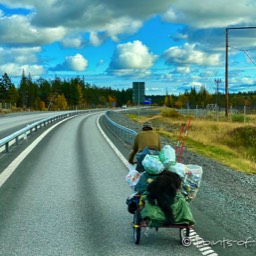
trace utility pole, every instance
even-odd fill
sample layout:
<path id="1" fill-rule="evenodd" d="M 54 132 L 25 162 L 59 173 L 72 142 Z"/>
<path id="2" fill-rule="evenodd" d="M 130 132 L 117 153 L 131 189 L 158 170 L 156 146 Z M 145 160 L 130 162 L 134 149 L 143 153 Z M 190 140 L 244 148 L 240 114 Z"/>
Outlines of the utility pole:
<path id="1" fill-rule="evenodd" d="M 256 29 L 256 27 L 233 27 L 231 28 L 226 28 L 226 48 L 225 65 L 225 103 L 226 101 L 225 106 L 226 104 L 225 109 L 225 116 L 228 117 L 228 46 L 229 48 L 228 41 L 228 31 L 230 30 L 247 29 Z"/>
<path id="2" fill-rule="evenodd" d="M 140 83 L 138 83 L 138 92 L 137 90 L 138 94 L 138 127 L 140 130 Z"/>
<path id="3" fill-rule="evenodd" d="M 227 119 L 228 116 L 228 32 L 229 28 L 226 28 L 226 48 L 225 65 L 225 115 Z"/>

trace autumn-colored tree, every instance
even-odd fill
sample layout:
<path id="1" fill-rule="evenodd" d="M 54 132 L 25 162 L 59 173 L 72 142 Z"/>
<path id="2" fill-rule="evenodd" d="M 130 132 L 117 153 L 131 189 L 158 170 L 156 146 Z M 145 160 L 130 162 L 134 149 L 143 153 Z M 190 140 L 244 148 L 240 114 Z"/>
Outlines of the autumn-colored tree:
<path id="1" fill-rule="evenodd" d="M 41 107 L 41 99 L 38 97 L 37 96 L 34 102 L 34 106 L 33 104 L 34 107 L 34 110 L 43 110 Z"/>
<path id="2" fill-rule="evenodd" d="M 126 103 L 127 106 L 131 106 L 132 104 L 131 100 L 128 100 Z"/>
<path id="3" fill-rule="evenodd" d="M 104 107 L 115 104 L 116 106 L 131 105 L 133 92 L 132 88 L 128 88 L 127 90 L 114 90 L 110 87 L 99 87 L 93 84 L 85 83 L 84 80 L 78 77 L 67 80 L 63 80 L 56 76 L 54 80 L 48 80 L 41 78 L 34 82 L 30 74 L 26 77 L 24 69 L 17 89 L 6 72 L 0 79 L 0 102 L 9 102 L 14 106 L 28 108 L 38 110 L 52 109 L 51 106 L 55 109 L 71 109 L 85 107 Z M 208 93 L 205 85 L 202 85 L 197 93 L 195 86 L 190 91 L 186 90 L 178 96 L 174 95 L 147 95 L 146 97 L 152 99 L 152 105 L 164 105 L 172 107 L 183 108 L 188 106 L 188 102 L 190 108 L 194 108 L 197 106 L 200 108 L 205 108 L 209 104 L 214 104 L 216 101 L 216 95 Z M 229 106 L 242 109 L 246 105 L 250 109 L 256 108 L 256 92 L 240 92 L 229 94 Z M 225 94 L 218 93 L 218 105 L 224 107 L 225 103 Z M 67 105 L 62 103 L 66 101 Z"/>
<path id="4" fill-rule="evenodd" d="M 181 108 L 183 104 L 180 100 L 176 100 L 174 104 L 176 108 Z"/>
<path id="5" fill-rule="evenodd" d="M 65 97 L 64 94 L 59 95 L 57 96 L 56 105 L 53 107 L 57 108 L 54 110 L 66 110 L 68 109 L 68 105 Z"/>
<path id="6" fill-rule="evenodd" d="M 168 107 L 173 107 L 174 105 L 174 101 L 175 103 L 173 96 L 171 95 L 166 95 L 164 101 L 164 105 Z"/>
<path id="7" fill-rule="evenodd" d="M 250 97 L 246 97 L 244 100 L 244 105 L 246 106 L 250 106 L 251 105 L 251 101 Z"/>
<path id="8" fill-rule="evenodd" d="M 108 102 L 110 107 L 112 107 L 116 106 L 116 97 L 114 96 L 109 95 L 108 98 Z"/>
<path id="9" fill-rule="evenodd" d="M 77 85 L 78 99 L 78 106 L 80 106 L 84 104 L 85 102 L 84 98 L 83 97 L 83 90 L 82 85 L 78 83 Z"/>
<path id="10" fill-rule="evenodd" d="M 176 102 L 178 101 L 179 102 L 181 103 L 178 103 L 182 105 L 179 107 L 184 107 L 185 108 L 187 104 L 188 100 L 189 102 L 188 96 L 184 94 L 180 94 L 178 97 L 177 101 Z"/>
<path id="11" fill-rule="evenodd" d="M 56 110 L 57 100 L 59 94 L 57 93 L 50 93 L 48 96 L 47 100 L 48 104 L 48 110 Z"/>

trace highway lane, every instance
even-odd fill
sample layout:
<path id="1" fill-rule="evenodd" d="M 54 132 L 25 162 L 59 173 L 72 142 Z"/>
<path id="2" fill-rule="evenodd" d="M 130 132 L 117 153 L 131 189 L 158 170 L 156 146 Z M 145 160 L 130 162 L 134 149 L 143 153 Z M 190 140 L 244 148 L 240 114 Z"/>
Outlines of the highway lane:
<path id="1" fill-rule="evenodd" d="M 123 255 L 200 255 L 199 251 L 194 246 L 184 247 L 179 244 L 178 229 L 161 229 L 157 232 L 150 230 L 148 237 L 142 232 L 141 244 L 137 247 L 133 242 L 131 225 L 132 215 L 128 213 L 125 203 L 126 198 L 131 192 L 125 180 L 127 169 L 103 137 L 97 125 L 98 114 L 91 114 L 74 117 L 60 124 L 47 135 L 21 163 L 0 189 L 0 256 L 7 256 L 18 255 L 23 256 L 86 255 L 102 255 L 106 256 Z"/>
<path id="2" fill-rule="evenodd" d="M 13 113 L 2 115 L 0 115 L 0 139 L 5 137 L 27 126 L 28 125 L 45 118 L 53 117 L 53 116 L 66 113 L 67 112 L 59 111 L 47 111 L 45 112 L 23 112 Z"/>

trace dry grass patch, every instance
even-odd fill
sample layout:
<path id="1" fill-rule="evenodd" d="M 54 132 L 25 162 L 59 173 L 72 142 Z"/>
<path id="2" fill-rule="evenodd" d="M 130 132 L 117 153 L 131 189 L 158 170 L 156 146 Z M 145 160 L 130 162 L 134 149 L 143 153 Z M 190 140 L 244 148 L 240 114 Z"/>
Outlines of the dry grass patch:
<path id="1" fill-rule="evenodd" d="M 238 123 L 218 122 L 203 120 L 192 120 L 191 125 L 187 133 L 186 144 L 190 151 L 209 157 L 237 170 L 240 171 L 252 174 L 256 174 L 256 163 L 255 159 L 256 139 L 256 128 L 253 124 L 251 129 L 247 129 L 245 124 Z M 169 120 L 170 124 L 180 128 L 185 123 L 178 120 Z M 179 129 L 173 129 L 172 135 L 168 137 L 179 139 Z M 167 122 L 165 118 L 163 121 Z M 235 131 L 241 131 L 236 133 Z M 165 134 L 161 131 L 162 134 Z"/>
<path id="2" fill-rule="evenodd" d="M 215 121 L 198 119 L 192 119 L 191 124 L 186 137 L 186 147 L 192 152 L 211 158 L 224 164 L 236 170 L 250 174 L 256 174 L 256 127 L 255 123 L 247 124 L 236 122 Z M 176 142 L 177 142 L 182 125 L 187 125 L 188 123 L 189 117 L 179 115 L 175 115 L 172 112 L 171 117 L 163 115 L 147 116 L 140 116 L 140 122 L 141 124 L 146 121 L 152 121 L 157 130 L 160 134 Z M 134 115 L 132 119 L 138 121 L 138 116 Z"/>

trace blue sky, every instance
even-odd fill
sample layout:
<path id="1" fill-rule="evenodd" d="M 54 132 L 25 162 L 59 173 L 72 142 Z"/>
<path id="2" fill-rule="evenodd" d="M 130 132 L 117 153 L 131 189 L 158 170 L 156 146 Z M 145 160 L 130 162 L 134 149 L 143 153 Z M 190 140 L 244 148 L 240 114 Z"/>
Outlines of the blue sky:
<path id="1" fill-rule="evenodd" d="M 215 93 L 216 87 L 215 79 L 221 79 L 219 90 L 224 93 L 225 83 L 225 29 L 235 27 L 249 27 L 256 26 L 256 0 L 242 0 L 238 1 L 228 0 L 132 0 L 128 1 L 118 0 L 11 0 L 0 1 L 0 75 L 7 73 L 18 87 L 23 69 L 26 75 L 30 74 L 33 80 L 40 78 L 53 79 L 56 75 L 63 79 L 79 76 L 84 77 L 85 81 L 100 87 L 111 87 L 115 89 L 130 89 L 133 81 L 144 81 L 146 86 L 146 95 L 152 95 L 179 94 L 192 87 L 199 89 L 203 84 L 210 93 Z M 256 29 L 244 29 L 242 30 L 229 30 L 229 92 L 248 91 L 256 91 Z"/>

